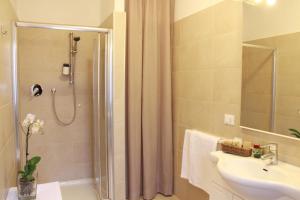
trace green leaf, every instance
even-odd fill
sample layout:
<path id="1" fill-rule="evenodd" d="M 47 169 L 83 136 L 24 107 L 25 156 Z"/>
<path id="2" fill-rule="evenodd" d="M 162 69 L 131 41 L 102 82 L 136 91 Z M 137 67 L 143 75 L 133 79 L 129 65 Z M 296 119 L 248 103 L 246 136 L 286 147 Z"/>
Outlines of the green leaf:
<path id="1" fill-rule="evenodd" d="M 298 130 L 294 129 L 293 130 L 292 128 L 288 130 L 291 131 L 291 135 L 293 135 L 298 138 L 300 138 L 300 132 Z"/>
<path id="2" fill-rule="evenodd" d="M 22 171 L 20 171 L 20 173 L 24 179 L 29 181 L 34 180 L 33 174 L 37 167 L 37 164 L 41 161 L 41 157 L 40 156 L 37 156 L 33 157 L 29 160 L 28 161 L 24 167 L 24 170 Z"/>
<path id="3" fill-rule="evenodd" d="M 300 134 L 294 133 L 290 133 L 293 135 L 297 137 L 298 138 L 300 138 Z"/>
<path id="4" fill-rule="evenodd" d="M 26 172 L 27 175 L 32 175 L 33 173 L 36 169 L 36 165 L 33 165 L 29 164 L 27 168 L 27 172 L 26 170 L 27 174 Z"/>
<path id="5" fill-rule="evenodd" d="M 29 160 L 30 165 L 31 164 L 32 165 L 36 165 L 40 162 L 41 158 L 40 156 L 35 156 L 33 157 Z"/>
<path id="6" fill-rule="evenodd" d="M 289 129 L 290 131 L 295 133 L 300 134 L 300 132 L 298 130 L 294 129 L 290 128 L 292 129 Z"/>

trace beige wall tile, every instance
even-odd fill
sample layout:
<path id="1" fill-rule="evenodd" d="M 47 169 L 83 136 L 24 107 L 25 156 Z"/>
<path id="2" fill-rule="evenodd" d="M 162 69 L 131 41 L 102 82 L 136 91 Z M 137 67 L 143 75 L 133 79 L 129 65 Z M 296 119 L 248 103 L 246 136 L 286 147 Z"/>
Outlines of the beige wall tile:
<path id="1" fill-rule="evenodd" d="M 214 103 L 213 106 L 213 123 L 214 127 L 213 132 L 216 136 L 217 135 L 227 138 L 230 138 L 238 136 L 242 136 L 240 134 L 239 122 L 240 120 L 240 104 L 217 103 Z M 224 116 L 225 112 L 227 114 L 231 114 L 235 116 L 235 121 L 236 125 L 234 126 L 229 126 L 224 124 Z"/>
<path id="2" fill-rule="evenodd" d="M 220 3 L 215 6 L 214 5 L 214 9 L 215 15 L 214 13 L 215 19 L 215 32 L 218 34 L 222 34 L 230 32 L 234 30 L 240 30 L 242 26 L 243 13 L 242 12 L 242 5 L 240 2 L 236 1 L 226 0 L 226 2 Z"/>
<path id="3" fill-rule="evenodd" d="M 222 34 L 218 34 L 213 37 L 214 45 L 214 57 L 215 63 L 214 63 L 216 67 L 224 68 L 225 67 L 241 67 L 242 58 L 240 57 L 242 56 L 241 51 L 241 30 L 237 29 L 231 32 Z"/>
<path id="4" fill-rule="evenodd" d="M 180 30 L 179 37 L 180 44 L 189 44 L 200 38 L 206 37 L 213 33 L 214 31 L 214 24 L 212 23 L 214 16 L 213 10 L 209 9 L 207 9 L 193 15 L 180 20 Z M 202 29 L 195 29 L 195 27 L 206 27 Z"/>
<path id="5" fill-rule="evenodd" d="M 214 70 L 208 69 L 204 69 L 202 70 L 177 71 L 174 75 L 173 77 L 175 84 L 176 90 L 174 95 L 181 98 L 188 97 L 195 100 L 208 101 L 213 99 L 213 89 L 209 86 L 213 84 L 214 78 Z"/>
<path id="6" fill-rule="evenodd" d="M 215 102 L 219 102 L 233 104 L 240 104 L 241 92 L 240 87 L 241 89 L 241 69 L 240 67 L 238 68 L 226 68 L 218 69 L 215 71 L 214 82 L 214 100 Z"/>
<path id="7" fill-rule="evenodd" d="M 200 130 L 208 133 L 225 137 L 231 137 L 240 135 L 239 123 L 240 113 L 241 79 L 241 24 L 241 20 L 236 18 L 237 16 L 241 17 L 241 4 L 229 1 L 224 2 L 178 21 L 175 24 L 175 44 L 173 58 L 173 72 L 172 76 L 173 86 L 173 112 L 174 134 L 175 139 L 174 146 L 175 151 L 174 160 L 175 170 L 174 174 L 175 178 L 175 193 L 181 200 L 208 199 L 208 195 L 203 191 L 190 185 L 187 181 L 180 178 L 180 174 L 182 154 L 182 149 L 184 138 L 184 132 L 187 128 Z M 223 123 L 225 113 L 236 115 L 237 126 L 225 126 Z"/>

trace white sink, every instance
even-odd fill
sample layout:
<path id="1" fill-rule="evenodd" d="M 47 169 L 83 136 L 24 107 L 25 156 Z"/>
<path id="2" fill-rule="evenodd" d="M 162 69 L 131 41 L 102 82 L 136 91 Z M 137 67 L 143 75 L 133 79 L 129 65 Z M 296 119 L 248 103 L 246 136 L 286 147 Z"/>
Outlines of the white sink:
<path id="1" fill-rule="evenodd" d="M 212 160 L 217 164 L 217 168 L 222 177 L 235 191 L 248 200 L 272 200 L 291 199 L 300 200 L 300 168 L 283 162 L 279 162 L 278 165 L 266 165 L 266 163 L 260 159 L 256 159 L 251 157 L 242 157 L 224 153 L 221 151 L 211 152 Z"/>

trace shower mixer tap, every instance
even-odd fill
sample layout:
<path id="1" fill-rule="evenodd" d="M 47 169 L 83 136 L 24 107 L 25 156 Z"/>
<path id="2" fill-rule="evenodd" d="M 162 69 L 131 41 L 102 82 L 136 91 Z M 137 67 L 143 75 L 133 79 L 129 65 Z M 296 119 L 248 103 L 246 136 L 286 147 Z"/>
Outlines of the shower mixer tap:
<path id="1" fill-rule="evenodd" d="M 33 84 L 30 89 L 31 93 L 31 96 L 36 97 L 41 96 L 43 92 L 43 90 L 41 86 L 42 85 L 37 84 Z"/>

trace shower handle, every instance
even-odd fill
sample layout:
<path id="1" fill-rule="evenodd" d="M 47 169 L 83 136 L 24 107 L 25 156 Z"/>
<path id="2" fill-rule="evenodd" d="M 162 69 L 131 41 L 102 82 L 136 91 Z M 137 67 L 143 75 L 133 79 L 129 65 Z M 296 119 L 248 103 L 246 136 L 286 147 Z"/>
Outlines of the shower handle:
<path id="1" fill-rule="evenodd" d="M 55 94 L 56 92 L 56 88 L 52 88 L 51 91 L 52 94 Z"/>

